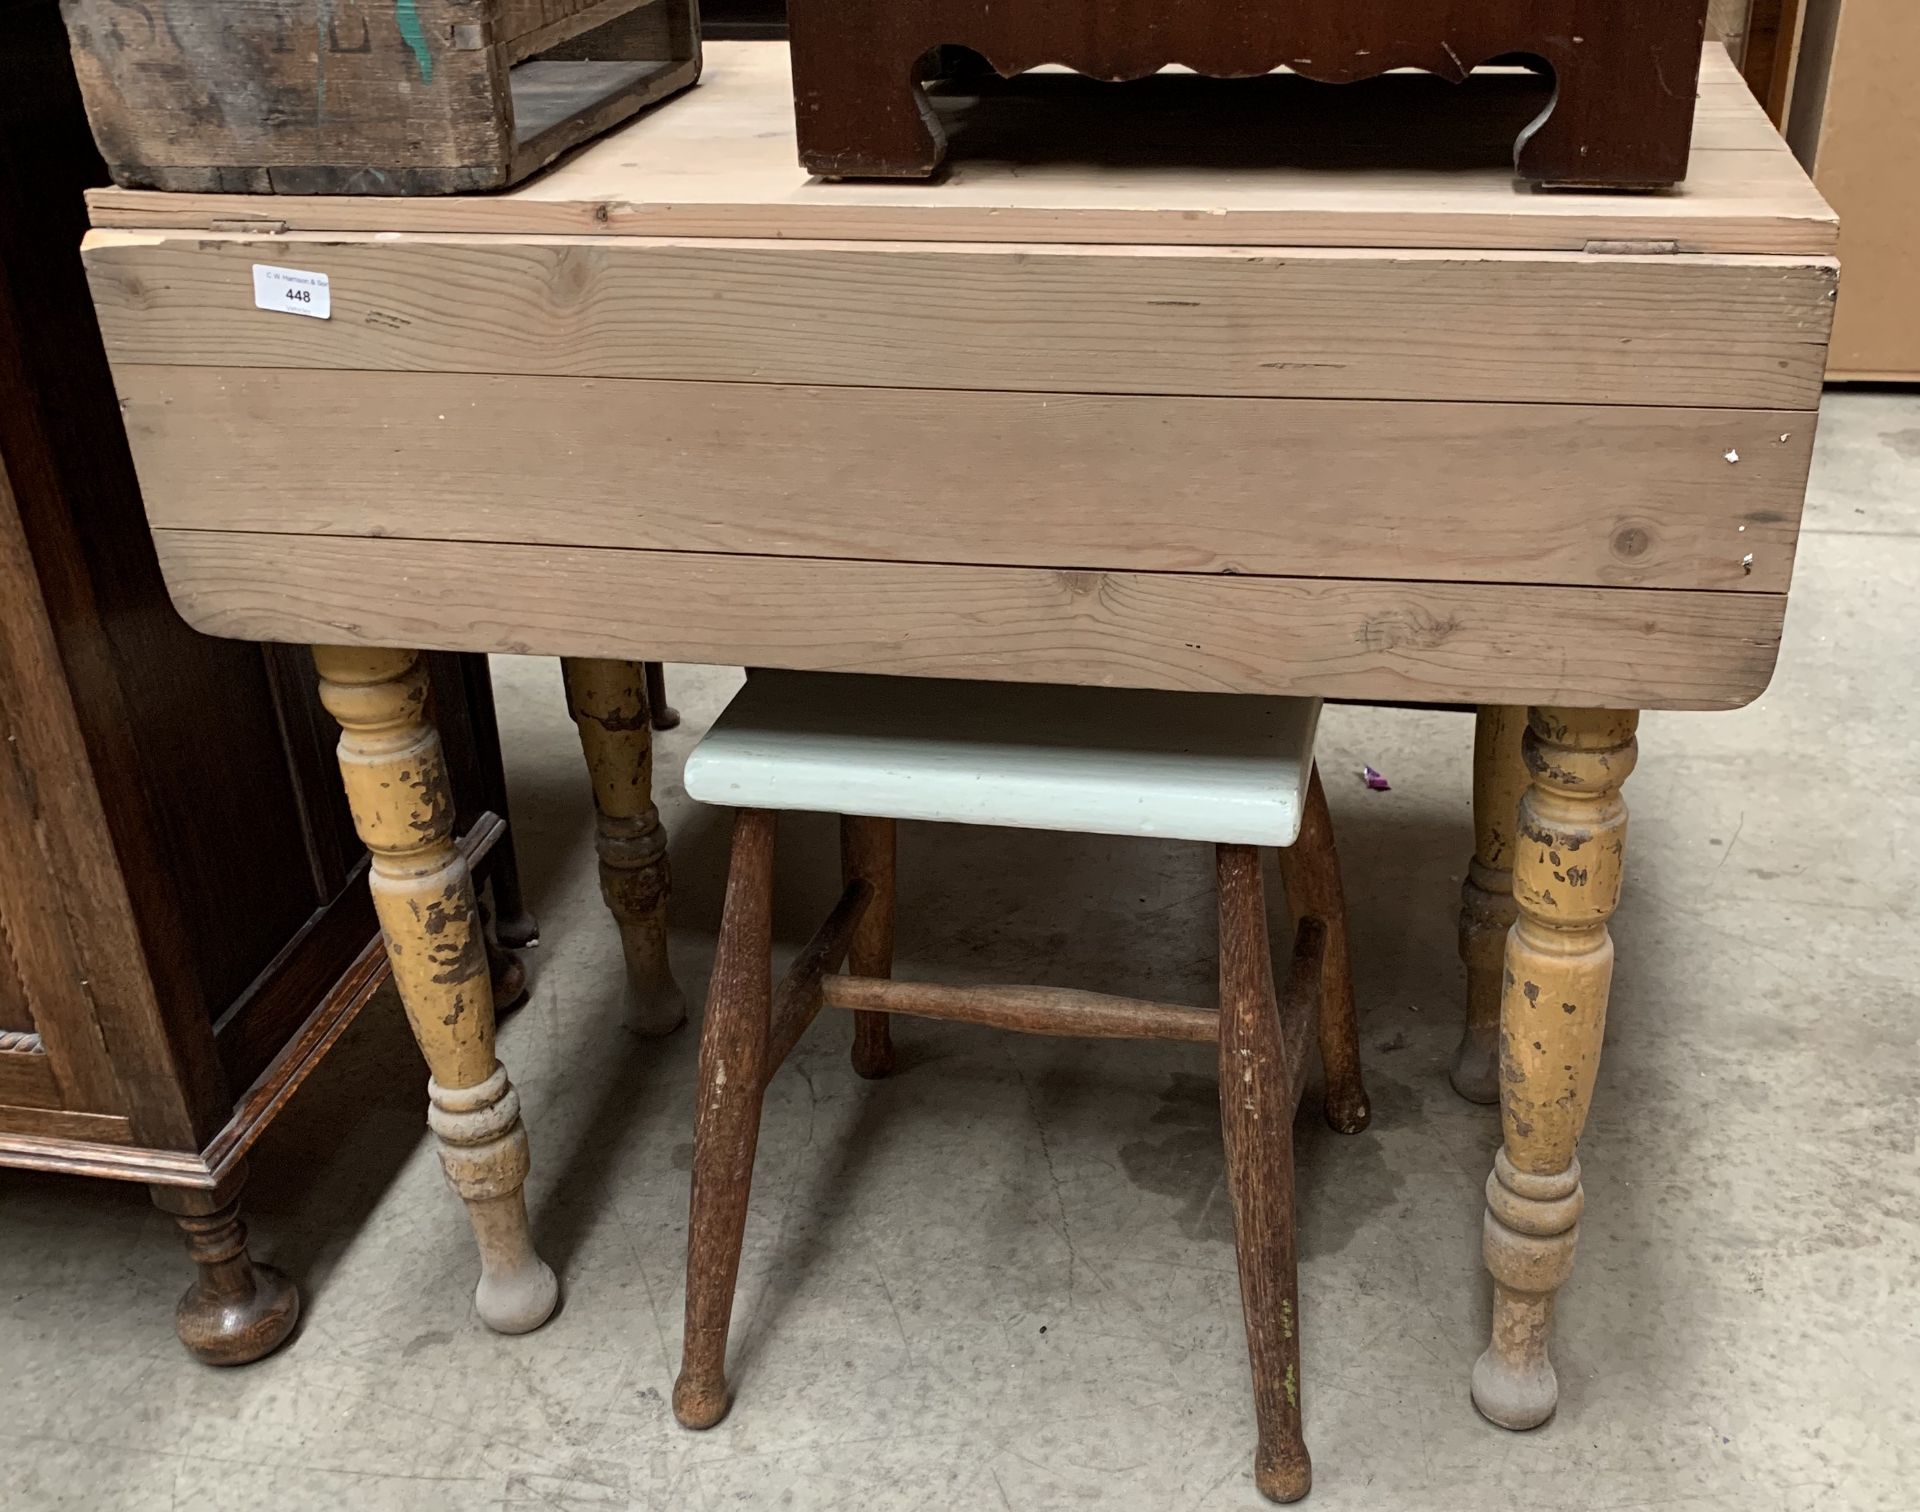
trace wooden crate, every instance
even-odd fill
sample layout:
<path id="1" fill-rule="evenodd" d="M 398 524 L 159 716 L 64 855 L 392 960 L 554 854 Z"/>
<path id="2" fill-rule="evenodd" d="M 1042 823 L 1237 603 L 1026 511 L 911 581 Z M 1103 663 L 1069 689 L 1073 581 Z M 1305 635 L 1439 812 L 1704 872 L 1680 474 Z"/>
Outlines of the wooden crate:
<path id="1" fill-rule="evenodd" d="M 701 63 L 697 0 L 221 0 L 149 0 L 135 8 L 113 0 L 62 0 L 92 129 L 117 183 L 127 187 L 258 193 L 425 195 L 500 188 L 518 182 L 570 149 L 696 81 Z"/>

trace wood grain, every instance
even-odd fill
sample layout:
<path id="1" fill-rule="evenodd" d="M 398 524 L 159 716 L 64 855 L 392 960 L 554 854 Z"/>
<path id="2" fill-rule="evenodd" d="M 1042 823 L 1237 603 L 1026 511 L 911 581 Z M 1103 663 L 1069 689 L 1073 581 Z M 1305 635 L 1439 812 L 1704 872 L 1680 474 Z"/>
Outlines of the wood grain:
<path id="1" fill-rule="evenodd" d="M 520 1101 L 494 1051 L 494 1003 L 480 914 L 467 858 L 453 840 L 452 798 L 439 737 L 428 714 L 426 670 L 415 651 L 317 645 L 313 648 L 322 701 L 341 726 L 339 762 L 358 834 L 369 852 L 369 885 L 403 1008 L 430 1073 L 428 1120 L 438 1142 L 443 1173 L 466 1207 L 480 1253 L 481 1277 L 475 1293 L 476 1312 L 498 1333 L 524 1333 L 545 1323 L 557 1301 L 557 1278 L 532 1247 L 523 1193 L 530 1145 L 519 1115 Z"/>
<path id="2" fill-rule="evenodd" d="M 823 1007 L 823 985 L 845 962 L 859 926 L 875 895 L 871 884 L 860 878 L 847 882 L 839 901 L 784 973 L 773 995 L 770 1033 L 763 1071 L 763 1082 L 770 1082 Z"/>
<path id="3" fill-rule="evenodd" d="M 132 8 L 117 0 L 68 0 L 62 5 L 91 124 L 116 182 L 173 192 L 444 194 L 503 187 L 697 77 L 700 53 L 690 0 L 412 0 L 405 6 L 373 0 L 229 0 L 214 7 L 191 0 L 149 0 Z M 588 30 L 597 44 L 596 62 L 521 60 L 554 50 L 564 54 Z M 642 28 L 618 25 L 638 2 L 650 13 L 679 12 Z M 617 63 L 652 59 L 643 73 Z"/>
<path id="4" fill-rule="evenodd" d="M 891 977 L 894 951 L 896 910 L 897 824 L 890 818 L 842 814 L 840 821 L 840 847 L 843 883 L 865 882 L 872 894 L 855 927 L 846 957 L 850 975 L 878 979 Z M 856 1073 L 866 1079 L 882 1079 L 895 1069 L 889 1019 L 885 1013 L 857 1012 L 855 1016 L 851 1062 Z"/>
<path id="5" fill-rule="evenodd" d="M 881 563 L 454 542 L 160 530 L 155 537 L 175 600 L 188 621 L 206 633 L 248 639 L 423 645 L 471 651 L 625 657 L 656 655 L 671 661 L 1455 703 L 1560 703 L 1658 708 L 1738 708 L 1765 690 L 1777 655 L 1784 595 L 1290 579 Z"/>
<path id="6" fill-rule="evenodd" d="M 1366 1128 L 1372 1115 L 1359 1056 L 1354 985 L 1342 877 L 1331 814 L 1317 765 L 1309 781 L 1298 840 L 1276 853 L 1288 904 L 1294 920 L 1316 919 L 1325 933 L 1315 1021 L 1326 1085 L 1323 1111 L 1329 1125 L 1340 1133 L 1357 1134 Z"/>
<path id="7" fill-rule="evenodd" d="M 1023 985 L 957 986 L 854 976 L 829 977 L 823 985 L 825 1005 L 875 1016 L 896 1014 L 975 1024 L 1020 1033 L 1075 1037 L 1168 1040 L 1191 1043 L 1214 1043 L 1218 1037 L 1218 1016 L 1214 1010 L 1065 988 Z"/>
<path id="8" fill-rule="evenodd" d="M 143 1138 L 180 1147 L 194 1142 L 191 1115 L 172 1075 L 172 1056 L 153 982 L 143 968 L 143 946 L 60 650 L 11 476 L 12 461 L 0 453 L 0 718 L 7 756 L 0 770 L 0 866 L 0 942 L 26 1021 L 6 1026 L 37 1031 L 45 1054 L 0 1085 L 0 1106 L 13 1094 L 29 1106 L 105 1115 L 123 1114 L 137 1095 Z M 101 1020 L 108 1016 L 119 1032 L 110 1041 Z"/>
<path id="9" fill-rule="evenodd" d="M 708 1428 L 721 1421 L 730 1404 L 725 1371 L 727 1341 L 748 1207 L 767 1070 L 773 987 L 771 975 L 773 869 L 778 818 L 770 812 L 746 810 L 736 814 L 723 913 L 710 980 L 700 1048 L 688 1240 L 682 1362 L 671 1400 L 676 1419 L 688 1428 Z"/>
<path id="10" fill-rule="evenodd" d="M 251 1260 L 247 1230 L 239 1215 L 239 1197 L 247 1176 L 244 1162 L 238 1162 L 216 1188 L 207 1191 L 160 1184 L 150 1190 L 155 1205 L 175 1218 L 198 1274 L 178 1302 L 175 1327 L 183 1345 L 197 1359 L 209 1365 L 232 1366 L 253 1362 L 276 1349 L 291 1335 L 300 1313 L 300 1295 L 291 1281 L 277 1269 Z"/>
<path id="11" fill-rule="evenodd" d="M 628 660 L 568 659 L 561 662 L 568 707 L 579 735 L 593 795 L 601 893 L 619 930 L 626 970 L 627 1029 L 648 1038 L 669 1034 L 686 1021 L 685 995 L 674 977 L 668 946 L 667 906 L 672 887 L 667 839 L 653 796 L 653 720 L 644 667 Z"/>
<path id="12" fill-rule="evenodd" d="M 48 1170 L 66 1174 L 100 1174 L 87 1163 L 93 1147 L 101 1147 L 109 1163 L 145 1152 L 107 1148 L 133 1145 L 130 1121 L 123 1116 L 67 1112 L 13 1097 L 13 1086 L 6 1071 L 0 1071 L 0 1098 L 10 1109 L 10 1123 L 20 1127 L 29 1124 L 40 1133 L 36 1135 L 0 1131 L 0 1161 L 7 1165 Z M 188 1158 L 180 1153 L 155 1151 L 160 1162 L 171 1162 Z M 35 1109 L 28 1119 L 17 1117 L 20 1105 Z"/>
<path id="13" fill-rule="evenodd" d="M 1508 1429 L 1532 1429 L 1552 1417 L 1559 1387 L 1549 1353 L 1555 1296 L 1572 1272 L 1584 1199 L 1577 1148 L 1592 1102 L 1603 1044 L 1614 957 L 1608 923 L 1621 897 L 1628 823 L 1621 787 L 1637 763 L 1636 711 L 1533 707 L 1521 748 L 1530 779 L 1518 807 L 1512 876 L 1518 918 L 1507 938 L 1500 1017 L 1499 1081 L 1503 1143 L 1487 1181 L 1482 1253 L 1494 1281 L 1490 1343 L 1472 1371 L 1472 1400 L 1487 1419 Z"/>
<path id="14" fill-rule="evenodd" d="M 0 1132 L 0 1162 L 21 1168 L 209 1190 L 227 1177 L 390 975 L 390 966 L 377 931 L 326 992 L 325 999 L 238 1099 L 229 1118 L 199 1152 L 115 1147 L 135 1144 L 128 1119 L 116 1116 L 45 1112 L 33 1116 L 41 1135 Z M 471 866 L 477 868 L 505 837 L 505 826 L 496 814 L 482 814 L 459 843 Z M 4 1094 L 9 1064 L 36 1057 L 0 1053 L 0 1104 L 12 1101 Z M 372 913 L 362 878 L 355 877 L 356 889 Z"/>
<path id="15" fill-rule="evenodd" d="M 257 646 L 197 637 L 173 615 L 157 564 L 75 247 L 85 228 L 81 192 L 101 178 L 56 0 L 0 5 L 0 136 L 16 146 L 0 176 L 0 1164 L 74 1175 L 211 1187 L 316 1062 L 309 1034 L 335 1014 L 354 953 L 379 939 L 364 886 L 349 901 L 338 893 L 347 871 L 335 837 L 353 840 L 329 747 L 323 785 L 308 761 L 311 699 L 288 694 Z M 262 1318 L 259 1301 L 217 1284 L 196 1339 Z M 222 1257 L 238 1234 L 219 1224 L 206 1234 L 213 1276 L 236 1274 Z M 442 690 L 441 716 L 470 728 L 473 718 L 456 688 Z M 137 30 L 141 11 L 121 6 L 120 21 Z M 267 1061 L 277 1068 L 236 1100 Z"/>
<path id="16" fill-rule="evenodd" d="M 152 523 L 167 528 L 381 536 L 400 532 L 431 539 L 828 557 L 1288 575 L 1786 591 L 1814 440 L 1814 417 L 1793 412 L 987 393 L 600 380 L 131 367 L 120 370 L 122 405 Z"/>
<path id="17" fill-rule="evenodd" d="M 1474 850 L 1463 878 L 1458 926 L 1459 952 L 1467 972 L 1463 1034 L 1448 1075 L 1455 1091 L 1468 1100 L 1488 1106 L 1499 1101 L 1498 1047 L 1501 998 L 1507 937 L 1516 917 L 1511 885 L 1516 815 L 1528 778 L 1521 756 L 1521 739 L 1529 714 L 1525 707 L 1484 705 L 1477 709 L 1473 775 Z"/>
<path id="18" fill-rule="evenodd" d="M 1459 93 L 1432 79 L 1409 92 L 1392 79 L 1330 91 L 1283 75 L 1247 94 L 1233 111 L 1172 107 L 1147 116 L 1124 90 L 1100 113 L 1028 117 L 1016 102 L 1003 138 L 967 98 L 942 107 L 957 152 L 940 185 L 811 182 L 797 163 L 786 47 L 777 41 L 715 44 L 702 86 L 503 196 L 426 199 L 163 194 L 105 190 L 90 199 L 97 225 L 197 228 L 253 222 L 313 231 L 468 231 L 518 235 L 563 233 L 1019 242 L 1555 249 L 1580 251 L 1590 240 L 1673 240 L 1682 252 L 1832 253 L 1837 224 L 1717 43 L 1706 50 L 1689 181 L 1672 195 L 1530 194 L 1514 185 L 1507 147 L 1483 148 L 1514 114 L 1540 108 L 1536 82 L 1479 80 Z M 1042 168 L 1020 160 L 1007 138 L 1045 143 L 1056 161 Z M 1411 165 L 1400 112 L 1411 110 L 1429 147 Z M 1187 94 L 1219 83 L 1171 76 L 1163 87 Z M 1059 162 L 1062 132 L 1074 140 L 1072 160 Z M 1249 164 L 1247 143 L 1265 144 L 1266 157 Z M 1332 144 L 1303 156 L 1302 139 Z M 1431 145 L 1464 142 L 1451 156 Z"/>
<path id="19" fill-rule="evenodd" d="M 63 1093 L 50 1056 L 46 1053 L 37 1035 L 25 1037 L 31 1049 L 20 1048 L 18 1040 L 0 1052 L 0 1106 L 12 1111 L 31 1108 L 38 1116 L 62 1110 Z M 97 1119 L 113 1115 L 79 1114 L 69 1116 Z M 33 1125 L 40 1127 L 43 1118 L 36 1116 Z"/>
<path id="20" fill-rule="evenodd" d="M 509 66 L 550 49 L 578 35 L 632 12 L 635 0 L 501 0 L 493 29 Z"/>
<path id="21" fill-rule="evenodd" d="M 1816 408 L 1838 269 L 1827 259 L 1160 248 L 1083 248 L 545 239 L 408 238 L 326 245 L 315 239 L 92 233 L 84 254 L 114 363 L 493 373 L 1009 390 Z M 295 319 L 253 307 L 251 267 L 261 261 L 327 273 L 332 287 L 332 320 Z"/>
<path id="22" fill-rule="evenodd" d="M 1277 1003 L 1259 852 L 1250 846 L 1216 846 L 1219 958 L 1218 1067 L 1222 1132 L 1258 1437 L 1254 1466 L 1256 1484 L 1267 1498 L 1287 1503 L 1305 1495 L 1311 1483 L 1311 1461 L 1302 1434 L 1302 1391 L 1293 1126 L 1302 1074 L 1282 1021 L 1300 1022 L 1302 1006 L 1311 1004 L 1324 968 L 1312 949 L 1323 927 L 1317 919 L 1302 920 L 1290 964 L 1287 1001 Z"/>
<path id="23" fill-rule="evenodd" d="M 300 176 L 328 165 L 360 165 L 370 189 L 385 187 L 383 169 L 444 174 L 451 189 L 499 184 L 512 131 L 504 105 L 504 69 L 491 49 L 454 47 L 456 24 L 480 19 L 468 0 L 421 0 L 407 11 L 372 0 L 342 0 L 323 17 L 283 0 L 230 0 L 213 7 L 190 0 L 149 0 L 135 11 L 112 0 L 67 0 L 62 6 L 93 131 L 117 181 L 175 189 L 229 189 L 252 193 L 299 186 Z"/>
<path id="24" fill-rule="evenodd" d="M 1143 6 L 1135 0 L 1056 0 L 1044 5 L 1009 5 L 991 0 L 788 0 L 799 155 L 811 172 L 833 176 L 927 178 L 944 162 L 949 142 L 922 86 L 929 56 L 944 46 L 968 48 L 967 85 L 985 68 L 1005 77 L 1056 64 L 1105 82 L 1143 80 L 1175 65 L 1211 77 L 1243 80 L 1285 69 L 1317 82 L 1346 85 L 1398 69 L 1415 69 L 1466 85 L 1474 68 L 1522 53 L 1544 65 L 1554 84 L 1545 108 L 1516 130 L 1511 154 L 1517 174 L 1536 183 L 1642 189 L 1669 187 L 1686 177 L 1707 0 L 1391 0 L 1362 5 L 1247 5 L 1241 0 L 1186 0 L 1179 5 Z"/>

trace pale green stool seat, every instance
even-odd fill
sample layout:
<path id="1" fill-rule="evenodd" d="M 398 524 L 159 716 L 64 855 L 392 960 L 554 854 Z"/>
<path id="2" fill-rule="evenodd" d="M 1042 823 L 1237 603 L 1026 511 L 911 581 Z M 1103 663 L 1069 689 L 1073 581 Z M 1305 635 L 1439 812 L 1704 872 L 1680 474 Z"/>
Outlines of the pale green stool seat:
<path id="1" fill-rule="evenodd" d="M 689 757 L 683 774 L 687 792 L 699 801 L 736 808 L 788 810 L 1285 848 L 1300 835 L 1320 705 L 1317 699 L 757 670 Z"/>

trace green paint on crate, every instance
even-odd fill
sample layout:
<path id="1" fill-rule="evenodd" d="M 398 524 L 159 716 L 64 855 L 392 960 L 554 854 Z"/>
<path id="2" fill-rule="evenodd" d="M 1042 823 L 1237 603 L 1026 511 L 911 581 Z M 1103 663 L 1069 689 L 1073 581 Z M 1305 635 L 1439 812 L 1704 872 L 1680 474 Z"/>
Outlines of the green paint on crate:
<path id="1" fill-rule="evenodd" d="M 433 66 L 425 32 L 419 17 L 416 0 L 395 0 L 396 21 L 400 31 L 413 53 L 423 82 L 431 82 Z"/>

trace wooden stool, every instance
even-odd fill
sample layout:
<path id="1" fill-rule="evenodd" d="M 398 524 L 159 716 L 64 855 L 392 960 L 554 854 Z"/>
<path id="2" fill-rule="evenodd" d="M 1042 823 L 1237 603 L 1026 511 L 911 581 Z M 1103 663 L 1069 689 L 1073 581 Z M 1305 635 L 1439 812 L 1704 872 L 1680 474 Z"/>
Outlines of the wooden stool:
<path id="1" fill-rule="evenodd" d="M 683 1362 L 672 1405 L 683 1426 L 711 1428 L 728 1412 L 725 1358 L 764 1089 L 823 1004 L 855 1012 L 854 1068 L 865 1077 L 886 1075 L 891 1065 L 889 1014 L 951 1019 L 1032 1033 L 1219 1043 L 1222 1126 L 1259 1435 L 1254 1475 L 1263 1494 L 1283 1502 L 1305 1495 L 1312 1473 L 1301 1431 L 1292 1123 L 1303 1090 L 1309 1025 L 1315 1023 L 1327 1075 L 1326 1118 L 1339 1132 L 1359 1132 L 1370 1116 L 1359 1067 L 1341 888 L 1328 809 L 1311 759 L 1318 700 L 757 671 L 688 760 L 684 783 L 694 798 L 739 809 L 700 1053 Z M 1219 925 L 1219 1011 L 1032 985 L 965 988 L 891 981 L 897 818 L 1212 842 L 1216 848 Z M 839 812 L 846 890 L 777 987 L 770 973 L 775 810 Z M 1276 847 L 1297 930 L 1277 1002 L 1260 847 Z"/>

